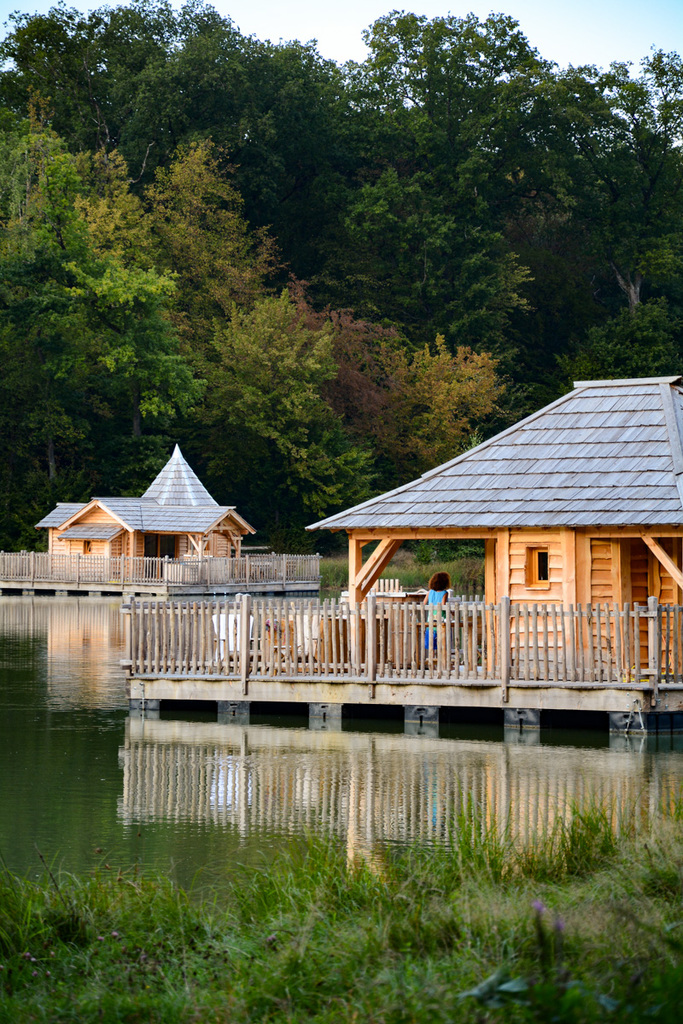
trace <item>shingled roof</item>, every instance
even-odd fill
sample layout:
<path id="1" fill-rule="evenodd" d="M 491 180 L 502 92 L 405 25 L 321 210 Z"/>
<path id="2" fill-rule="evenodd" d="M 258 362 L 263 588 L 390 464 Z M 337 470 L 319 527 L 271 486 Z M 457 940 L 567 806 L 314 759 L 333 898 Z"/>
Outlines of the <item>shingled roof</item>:
<path id="1" fill-rule="evenodd" d="M 61 503 L 39 522 L 36 527 L 60 527 L 73 520 L 73 524 L 62 536 L 69 539 L 85 539 L 89 538 L 112 539 L 105 531 L 113 530 L 112 537 L 122 528 L 79 526 L 75 533 L 80 513 L 94 505 L 104 508 L 128 529 L 143 532 L 190 533 L 203 534 L 208 532 L 227 516 L 247 532 L 254 533 L 254 529 L 237 513 L 234 506 L 219 506 L 187 463 L 176 444 L 172 456 L 142 497 L 97 497 L 86 503 Z"/>
<path id="2" fill-rule="evenodd" d="M 85 507 L 87 503 L 63 503 L 59 502 L 55 508 L 36 524 L 36 528 L 59 527 L 69 519 L 77 512 Z"/>
<path id="3" fill-rule="evenodd" d="M 411 483 L 312 525 L 309 529 L 471 528 L 683 524 L 683 390 L 680 376 L 658 378 L 577 382 L 570 393 L 475 448 L 430 471 Z"/>
<path id="4" fill-rule="evenodd" d="M 218 506 L 215 501 L 200 481 L 183 457 L 176 443 L 172 456 L 147 490 L 143 493 L 142 498 L 153 500 L 158 504 L 177 507 L 182 506 Z"/>

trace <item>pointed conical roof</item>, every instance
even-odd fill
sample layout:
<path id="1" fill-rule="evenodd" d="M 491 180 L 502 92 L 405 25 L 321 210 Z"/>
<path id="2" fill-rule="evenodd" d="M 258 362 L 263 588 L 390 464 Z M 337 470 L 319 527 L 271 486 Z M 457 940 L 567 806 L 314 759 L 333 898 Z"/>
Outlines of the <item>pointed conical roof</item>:
<path id="1" fill-rule="evenodd" d="M 177 443 L 170 459 L 141 498 L 156 501 L 158 504 L 177 507 L 182 506 L 212 506 L 217 504 L 195 474 L 183 457 Z"/>
<path id="2" fill-rule="evenodd" d="M 479 528 L 683 524 L 683 389 L 680 376 L 659 378 L 577 382 L 573 391 L 479 446 L 434 469 L 417 480 L 309 527 L 339 529 Z"/>

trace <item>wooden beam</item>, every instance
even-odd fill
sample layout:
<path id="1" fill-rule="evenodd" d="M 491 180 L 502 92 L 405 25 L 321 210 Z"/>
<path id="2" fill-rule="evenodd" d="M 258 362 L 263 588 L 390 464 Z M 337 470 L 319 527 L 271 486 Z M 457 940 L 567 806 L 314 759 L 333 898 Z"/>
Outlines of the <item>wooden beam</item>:
<path id="1" fill-rule="evenodd" d="M 562 572 L 562 597 L 563 603 L 566 607 L 576 604 L 576 534 L 573 529 L 563 528 L 561 532 Z"/>
<path id="2" fill-rule="evenodd" d="M 621 560 L 621 595 L 616 598 L 621 605 L 628 602 L 632 602 L 632 577 L 631 573 L 632 541 L 630 538 L 625 538 L 619 541 Z"/>
<path id="3" fill-rule="evenodd" d="M 683 588 L 683 572 L 675 564 L 673 560 L 656 540 L 652 536 L 645 534 L 642 539 L 658 561 L 662 565 L 672 578 L 678 587 Z"/>
<path id="4" fill-rule="evenodd" d="M 355 581 L 362 564 L 362 552 L 363 542 L 354 535 L 349 535 L 349 602 L 352 607 L 361 600 L 356 587 Z"/>
<path id="5" fill-rule="evenodd" d="M 386 537 L 403 540 L 426 539 L 476 539 L 497 538 L 500 533 L 500 528 L 419 528 L 378 528 L 349 531 L 349 536 L 353 536 L 364 544 L 377 541 Z M 658 524 L 647 526 L 614 526 L 610 527 L 592 526 L 588 528 L 591 537 L 616 538 L 626 537 L 638 538 L 646 534 L 654 534 L 660 537 L 683 537 L 683 524 Z M 544 528 L 540 527 L 512 527 L 513 533 L 520 536 L 547 534 L 548 530 L 555 530 L 559 527 Z M 582 536 L 582 528 L 575 531 L 577 537 Z"/>
<path id="6" fill-rule="evenodd" d="M 197 553 L 198 557 L 202 558 L 202 550 L 203 546 L 202 541 L 202 535 L 197 535 L 199 539 L 199 543 L 195 540 L 192 534 L 188 533 L 186 535 L 195 549 Z"/>
<path id="7" fill-rule="evenodd" d="M 412 527 L 414 528 L 365 528 L 347 532 L 365 544 L 377 541 L 385 537 L 400 540 L 433 539 L 484 539 L 488 537 L 495 538 L 498 532 L 498 528 L 471 529 L 467 528 L 443 528 L 441 529 Z"/>
<path id="8" fill-rule="evenodd" d="M 589 527 L 591 538 L 641 538 L 645 535 L 656 535 L 660 537 L 683 537 L 683 525 L 669 524 L 657 524 L 645 526 L 621 526 L 607 527 L 603 526 Z M 582 530 L 577 530 L 577 536 L 581 535 Z"/>
<path id="9" fill-rule="evenodd" d="M 661 565 L 656 556 L 654 557 L 648 556 L 648 597 L 655 597 L 659 601 L 661 594 Z"/>
<path id="10" fill-rule="evenodd" d="M 623 579 L 622 542 L 613 538 L 610 543 L 611 569 L 612 601 L 621 604 L 624 602 L 623 593 L 624 588 Z"/>
<path id="11" fill-rule="evenodd" d="M 497 602 L 496 585 L 496 553 L 497 541 L 492 538 L 485 538 L 485 602 L 494 604 Z"/>
<path id="12" fill-rule="evenodd" d="M 510 597 L 510 530 L 501 528 L 498 532 L 496 547 L 496 592 L 495 601 L 498 602 L 503 596 Z"/>
<path id="13" fill-rule="evenodd" d="M 357 600 L 363 600 L 402 543 L 400 540 L 390 539 L 383 539 L 366 563 L 359 568 L 353 582 L 354 587 L 359 596 Z"/>
<path id="14" fill-rule="evenodd" d="M 585 534 L 577 533 L 575 537 L 576 551 L 576 578 L 575 585 L 576 603 L 590 604 L 592 599 L 591 588 L 591 538 Z"/>

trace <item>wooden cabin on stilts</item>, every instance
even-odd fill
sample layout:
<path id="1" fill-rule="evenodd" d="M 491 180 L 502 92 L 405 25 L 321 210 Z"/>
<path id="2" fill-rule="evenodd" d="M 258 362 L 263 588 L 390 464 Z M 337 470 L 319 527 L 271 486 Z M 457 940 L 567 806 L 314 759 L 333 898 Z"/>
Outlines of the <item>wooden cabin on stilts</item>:
<path id="1" fill-rule="evenodd" d="M 363 602 L 404 541 L 423 539 L 479 539 L 485 542 L 485 602 L 586 609 L 603 605 L 645 609 L 650 605 L 677 607 L 683 602 L 683 389 L 681 376 L 576 382 L 573 391 L 477 447 L 428 472 L 419 479 L 316 524 L 309 529 L 346 530 L 349 540 L 349 602 Z M 633 658 L 651 669 L 652 623 L 636 612 L 640 649 Z M 372 554 L 364 560 L 364 549 L 373 544 Z"/>
<path id="2" fill-rule="evenodd" d="M 612 732 L 683 732 L 683 378 L 676 377 L 578 382 L 570 393 L 475 448 L 399 488 L 312 525 L 309 529 L 347 531 L 349 543 L 349 600 L 302 604 L 253 601 L 198 608 L 189 630 L 179 630 L 179 610 L 131 604 L 130 702 L 211 699 L 247 714 L 250 702 L 305 702 L 340 720 L 342 705 L 403 705 L 407 722 L 436 723 L 442 708 L 499 708 L 507 727 L 537 729 L 543 713 L 607 713 Z M 438 608 L 394 600 L 374 587 L 405 540 L 483 539 L 485 550 L 485 602 L 452 601 Z"/>
<path id="3" fill-rule="evenodd" d="M 319 556 L 242 552 L 242 540 L 256 531 L 232 506 L 218 505 L 175 446 L 174 453 L 141 497 L 95 497 L 84 503 L 60 503 L 35 526 L 48 532 L 48 551 L 0 552 L 0 591 L 142 594 L 160 596 L 199 596 L 214 593 L 318 593 L 319 581 Z"/>
<path id="4" fill-rule="evenodd" d="M 54 554 L 88 554 L 118 557 L 178 558 L 240 555 L 242 537 L 256 532 L 236 511 L 235 506 L 219 506 L 189 466 L 177 444 L 170 459 L 141 497 L 97 497 L 80 504 L 60 504 L 36 525 L 37 529 L 48 529 L 48 550 Z"/>
<path id="5" fill-rule="evenodd" d="M 404 541 L 420 539 L 482 539 L 485 545 L 485 600 L 535 601 L 590 604 L 594 602 L 644 603 L 653 595 L 663 604 L 680 604 L 683 593 L 683 389 L 680 376 L 648 379 L 577 382 L 570 393 L 473 449 L 404 486 L 315 524 L 310 529 L 346 530 L 349 540 L 349 602 L 363 601 Z M 369 543 L 377 546 L 364 562 L 362 553 Z"/>

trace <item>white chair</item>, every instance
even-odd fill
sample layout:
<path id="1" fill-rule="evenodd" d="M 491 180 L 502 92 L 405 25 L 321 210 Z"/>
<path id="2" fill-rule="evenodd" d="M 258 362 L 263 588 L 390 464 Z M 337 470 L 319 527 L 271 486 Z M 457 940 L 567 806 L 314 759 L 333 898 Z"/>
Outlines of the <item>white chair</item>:
<path id="1" fill-rule="evenodd" d="M 241 612 L 224 612 L 212 615 L 212 620 L 214 632 L 218 639 L 218 645 L 216 655 L 218 661 L 224 657 L 226 646 L 229 653 L 240 652 L 241 636 Z M 250 641 L 253 637 L 253 616 L 250 615 L 249 632 Z"/>

